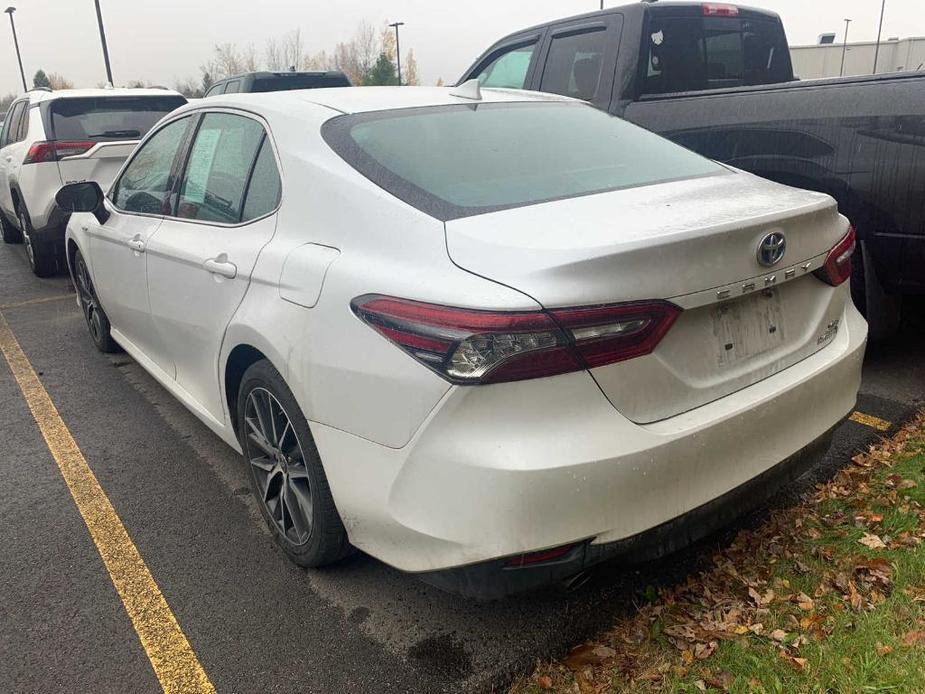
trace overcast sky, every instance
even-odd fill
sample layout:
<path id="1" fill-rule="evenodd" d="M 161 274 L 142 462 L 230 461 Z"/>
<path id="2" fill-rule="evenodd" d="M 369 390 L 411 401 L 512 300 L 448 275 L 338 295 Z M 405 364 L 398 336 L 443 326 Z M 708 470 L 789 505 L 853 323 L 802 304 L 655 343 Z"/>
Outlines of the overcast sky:
<path id="1" fill-rule="evenodd" d="M 101 0 L 116 84 L 138 79 L 168 86 L 185 77 L 199 77 L 199 66 L 208 59 L 214 43 L 253 44 L 260 53 L 267 37 L 281 35 L 298 27 L 309 52 L 332 48 L 337 41 L 349 38 L 361 20 L 376 24 L 388 21 L 405 21 L 401 31 L 402 54 L 409 48 L 415 49 L 422 84 L 433 84 L 440 77 L 451 83 L 492 42 L 508 32 L 547 20 L 597 9 L 599 0 L 466 0 L 460 3 L 443 0 L 259 0 Z M 93 0 L 11 0 L 18 6 L 15 19 L 28 82 L 38 68 L 63 74 L 78 86 L 93 86 L 105 78 L 96 25 Z M 837 31 L 841 41 L 845 17 L 853 18 L 849 40 L 875 40 L 881 0 L 750 0 L 749 4 L 774 10 L 782 15 L 791 44 L 814 43 L 821 32 Z M 888 0 L 882 37 L 925 35 L 925 0 Z M 21 90 L 8 21 L 0 29 L 0 93 Z M 607 6 L 626 3 L 604 1 Z"/>

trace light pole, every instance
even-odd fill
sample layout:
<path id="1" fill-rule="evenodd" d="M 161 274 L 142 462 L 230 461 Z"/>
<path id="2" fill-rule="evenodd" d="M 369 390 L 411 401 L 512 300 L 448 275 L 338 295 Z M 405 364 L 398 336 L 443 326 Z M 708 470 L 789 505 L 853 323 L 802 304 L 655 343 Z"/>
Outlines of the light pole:
<path id="1" fill-rule="evenodd" d="M 111 84 L 113 84 L 113 80 L 107 44 L 99 0 L 95 0 L 95 6 L 101 42 L 103 54 L 107 77 L 107 81 Z"/>
<path id="2" fill-rule="evenodd" d="M 397 72 L 398 84 L 400 87 L 402 83 L 401 76 L 400 50 L 399 35 L 399 27 L 405 24 L 404 22 L 396 22 L 388 24 L 390 27 L 394 27 L 395 31 L 396 45 Z"/>
<path id="3" fill-rule="evenodd" d="M 5 11 L 9 16 L 19 68 L 24 92 L 25 91 L 29 91 L 27 85 L 20 53 L 13 15 L 16 10 L 16 7 L 9 6 Z"/>
<path id="4" fill-rule="evenodd" d="M 841 60 L 840 76 L 843 76 L 847 46 L 849 25 L 852 20 L 846 17 L 845 22 L 845 34 L 844 39 L 843 50 Z"/>
<path id="5" fill-rule="evenodd" d="M 880 19 L 878 30 L 877 41 L 875 51 L 874 65 L 872 74 L 876 74 L 877 70 L 877 65 L 882 31 L 882 27 L 885 8 L 885 4 L 886 0 L 882 0 Z"/>

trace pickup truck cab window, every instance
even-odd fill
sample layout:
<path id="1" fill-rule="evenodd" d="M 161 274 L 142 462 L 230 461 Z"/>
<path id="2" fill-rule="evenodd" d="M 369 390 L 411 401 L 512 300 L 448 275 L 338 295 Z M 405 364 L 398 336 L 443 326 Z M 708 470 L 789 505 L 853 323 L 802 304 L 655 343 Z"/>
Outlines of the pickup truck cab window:
<path id="1" fill-rule="evenodd" d="M 537 47 L 537 41 L 528 44 L 508 47 L 494 56 L 478 73 L 478 78 L 481 85 L 485 87 L 522 89 L 526 87 L 527 75 Z"/>
<path id="2" fill-rule="evenodd" d="M 643 41 L 646 63 L 646 71 L 642 94 L 660 94 L 766 84 L 789 81 L 791 73 L 788 48 L 783 34 L 774 21 L 754 18 L 673 16 L 652 12 Z"/>
<path id="3" fill-rule="evenodd" d="M 589 30 L 556 35 L 552 38 L 539 90 L 564 95 L 587 101 L 593 100 L 597 94 L 600 83 L 603 64 L 603 57 L 608 37 L 605 26 Z"/>

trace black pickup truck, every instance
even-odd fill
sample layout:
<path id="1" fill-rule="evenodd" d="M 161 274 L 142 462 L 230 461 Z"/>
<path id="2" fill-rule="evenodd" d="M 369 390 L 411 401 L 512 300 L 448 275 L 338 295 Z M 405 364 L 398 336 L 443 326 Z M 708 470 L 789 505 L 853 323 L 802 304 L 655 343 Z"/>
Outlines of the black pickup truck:
<path id="1" fill-rule="evenodd" d="M 829 193 L 854 225 L 860 240 L 851 284 L 856 304 L 868 317 L 873 338 L 887 336 L 898 326 L 902 295 L 925 293 L 925 72 L 800 81 L 794 77 L 784 28 L 777 14 L 733 5 L 649 1 L 563 19 L 517 32 L 498 41 L 470 67 L 459 82 L 478 78 L 484 87 L 523 88 L 572 96 L 647 128 L 711 158 L 785 184 Z"/>

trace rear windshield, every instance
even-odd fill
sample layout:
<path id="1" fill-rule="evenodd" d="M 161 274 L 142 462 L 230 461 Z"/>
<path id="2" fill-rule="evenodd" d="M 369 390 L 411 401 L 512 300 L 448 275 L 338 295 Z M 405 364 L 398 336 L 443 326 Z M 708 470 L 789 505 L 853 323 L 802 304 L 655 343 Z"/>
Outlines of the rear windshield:
<path id="1" fill-rule="evenodd" d="M 418 108 L 339 116 L 324 124 L 322 134 L 335 151 L 358 171 L 395 196 L 437 218 L 445 220 L 536 203 L 725 172 L 719 165 L 630 123 L 581 103 L 498 103 Z"/>
<path id="2" fill-rule="evenodd" d="M 319 88 L 351 86 L 349 80 L 344 75 L 302 75 L 296 74 L 268 77 L 259 77 L 255 79 L 252 89 L 253 92 L 264 92 Z"/>
<path id="3" fill-rule="evenodd" d="M 144 136 L 163 116 L 187 102 L 182 96 L 165 96 L 144 97 L 102 97 L 68 98 L 53 101 L 50 108 L 52 131 L 56 140 L 89 140 L 93 141 L 136 140 Z"/>

